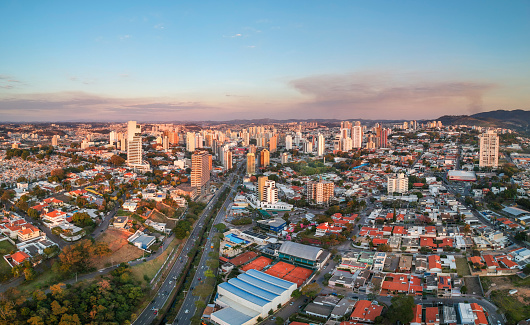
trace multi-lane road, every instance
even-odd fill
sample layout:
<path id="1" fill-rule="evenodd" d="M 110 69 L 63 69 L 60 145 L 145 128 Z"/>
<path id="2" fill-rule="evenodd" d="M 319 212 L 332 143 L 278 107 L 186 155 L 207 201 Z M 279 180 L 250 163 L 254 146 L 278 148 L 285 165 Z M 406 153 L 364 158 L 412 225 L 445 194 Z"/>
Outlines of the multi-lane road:
<path id="1" fill-rule="evenodd" d="M 171 260 L 166 264 L 170 266 L 175 259 L 178 259 L 173 265 L 168 275 L 164 281 L 150 304 L 144 310 L 132 324 L 147 325 L 152 323 L 157 314 L 159 309 L 165 305 L 176 283 L 176 280 L 183 270 L 188 260 L 188 254 L 197 241 L 200 230 L 204 224 L 206 218 L 217 201 L 219 197 L 220 193 L 222 193 L 226 186 L 226 183 L 215 195 L 206 206 L 194 227 L 179 256 L 175 255 L 167 257 Z"/>
<path id="2" fill-rule="evenodd" d="M 209 253 L 215 249 L 212 246 L 213 241 L 216 230 L 217 229 L 212 226 L 221 222 L 224 218 L 229 205 L 236 193 L 240 181 L 240 177 L 238 177 L 236 182 L 232 188 L 223 205 L 217 214 L 210 230 L 206 244 L 198 267 L 191 284 L 191 288 L 193 288 L 197 285 L 204 281 L 206 277 L 205 273 L 208 269 L 206 262 L 208 259 Z M 190 290 L 186 295 L 185 299 L 173 324 L 191 324 L 191 319 L 194 315 L 196 311 L 195 301 L 198 301 L 200 298 L 193 295 L 192 290 Z"/>

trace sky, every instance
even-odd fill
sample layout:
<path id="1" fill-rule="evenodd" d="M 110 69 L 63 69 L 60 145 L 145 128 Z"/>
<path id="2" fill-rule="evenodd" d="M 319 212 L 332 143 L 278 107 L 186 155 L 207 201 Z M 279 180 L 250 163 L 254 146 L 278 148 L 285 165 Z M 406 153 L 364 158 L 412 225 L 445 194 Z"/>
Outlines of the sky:
<path id="1" fill-rule="evenodd" d="M 0 7 L 0 122 L 77 121 L 191 121 L 271 118 L 278 119 L 434 119 L 444 115 L 460 115 L 500 109 L 530 109 L 530 1 L 456 1 L 377 1 L 284 1 L 20 1 L 2 0 Z"/>

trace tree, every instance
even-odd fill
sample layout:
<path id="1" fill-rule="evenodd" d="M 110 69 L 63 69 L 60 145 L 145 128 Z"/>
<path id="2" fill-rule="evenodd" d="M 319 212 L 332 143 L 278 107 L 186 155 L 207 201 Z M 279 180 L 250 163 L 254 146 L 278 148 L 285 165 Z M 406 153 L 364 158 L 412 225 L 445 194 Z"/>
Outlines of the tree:
<path id="1" fill-rule="evenodd" d="M 269 315 L 273 315 L 274 313 L 274 312 L 271 308 L 268 313 Z"/>
<path id="2" fill-rule="evenodd" d="M 315 283 L 317 282 L 307 285 L 301 290 L 302 294 L 303 294 L 311 298 L 313 298 L 315 297 L 320 293 L 321 289 L 319 285 L 319 284 Z"/>
<path id="3" fill-rule="evenodd" d="M 296 299 L 297 299 L 302 295 L 300 291 L 300 290 L 297 289 L 295 290 L 291 293 L 291 297 L 295 298 Z M 528 265 L 530 265 L 529 263 Z"/>
<path id="4" fill-rule="evenodd" d="M 43 325 L 45 324 L 43 320 L 40 316 L 34 316 L 30 318 L 29 318 L 27 322 L 28 323 L 31 325 Z"/>
<path id="5" fill-rule="evenodd" d="M 214 226 L 218 232 L 224 232 L 226 229 L 226 225 L 222 223 L 219 223 L 215 225 Z"/>
<path id="6" fill-rule="evenodd" d="M 384 321 L 382 322 L 385 324 L 396 324 L 398 321 L 402 324 L 409 324 L 413 318 L 413 308 L 415 304 L 413 296 L 394 296 L 391 300 L 391 304 L 383 316 Z"/>
<path id="7" fill-rule="evenodd" d="M 29 208 L 27 211 L 28 216 L 32 218 L 37 219 L 39 215 L 37 211 L 38 210 L 32 209 L 34 208 Z"/>
<path id="8" fill-rule="evenodd" d="M 201 300 L 197 300 L 196 302 L 195 300 L 195 305 L 197 309 L 197 310 L 201 310 L 205 308 L 206 306 L 205 302 L 204 302 Z"/>
<path id="9" fill-rule="evenodd" d="M 110 163 L 114 165 L 115 166 L 121 166 L 125 163 L 125 159 L 117 155 L 113 155 L 110 159 Z"/>
<path id="10" fill-rule="evenodd" d="M 460 290 L 462 294 L 466 294 L 468 290 L 466 286 L 464 286 L 466 285 L 462 286 Z"/>
<path id="11" fill-rule="evenodd" d="M 471 231 L 471 226 L 468 224 L 467 223 L 464 227 L 463 231 L 467 236 Z"/>
<path id="12" fill-rule="evenodd" d="M 281 325 L 284 324 L 284 319 L 281 317 L 277 317 L 275 321 L 275 322 L 277 325 Z"/>

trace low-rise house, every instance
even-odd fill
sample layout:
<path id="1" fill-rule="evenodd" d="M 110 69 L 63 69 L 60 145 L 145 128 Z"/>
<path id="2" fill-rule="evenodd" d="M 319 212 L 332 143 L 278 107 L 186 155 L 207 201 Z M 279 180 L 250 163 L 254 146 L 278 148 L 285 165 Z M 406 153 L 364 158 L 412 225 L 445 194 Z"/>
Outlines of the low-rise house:
<path id="1" fill-rule="evenodd" d="M 354 309 L 350 317 L 351 320 L 360 322 L 365 323 L 375 323 L 375 318 L 381 315 L 383 307 L 373 303 L 367 300 L 359 300 L 355 305 Z"/>

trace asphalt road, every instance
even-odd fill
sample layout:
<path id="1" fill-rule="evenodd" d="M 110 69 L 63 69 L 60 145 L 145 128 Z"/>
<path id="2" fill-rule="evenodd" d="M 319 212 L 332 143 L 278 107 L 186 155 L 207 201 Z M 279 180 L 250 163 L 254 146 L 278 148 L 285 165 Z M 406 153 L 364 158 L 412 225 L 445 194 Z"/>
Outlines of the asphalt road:
<path id="1" fill-rule="evenodd" d="M 208 255 L 212 250 L 212 242 L 216 229 L 212 226 L 221 222 L 224 218 L 227 212 L 228 207 L 232 201 L 237 191 L 237 187 L 240 182 L 239 176 L 236 183 L 232 188 L 223 205 L 217 214 L 208 235 L 208 239 L 202 254 L 202 256 L 191 284 L 191 288 L 193 288 L 203 282 L 206 279 L 205 272 L 209 269 L 206 263 L 209 257 Z M 199 297 L 194 296 L 191 290 L 186 295 L 185 299 L 173 324 L 191 324 L 191 319 L 194 315 L 196 310 L 195 301 L 199 301 Z"/>
<path id="2" fill-rule="evenodd" d="M 143 311 L 133 323 L 144 325 L 151 324 L 155 318 L 158 311 L 161 308 L 166 304 L 170 294 L 174 288 L 178 277 L 182 272 L 189 258 L 187 255 L 195 244 L 200 230 L 204 224 L 206 216 L 209 214 L 211 209 L 217 201 L 220 194 L 225 188 L 226 184 L 221 187 L 207 205 L 194 227 L 179 256 L 175 255 L 168 257 L 172 259 L 165 265 L 171 265 L 174 260 L 178 259 L 173 265 L 168 275 L 164 281 L 150 304 Z"/>

